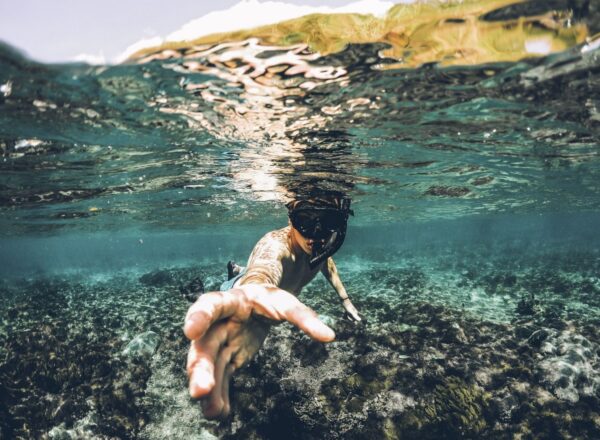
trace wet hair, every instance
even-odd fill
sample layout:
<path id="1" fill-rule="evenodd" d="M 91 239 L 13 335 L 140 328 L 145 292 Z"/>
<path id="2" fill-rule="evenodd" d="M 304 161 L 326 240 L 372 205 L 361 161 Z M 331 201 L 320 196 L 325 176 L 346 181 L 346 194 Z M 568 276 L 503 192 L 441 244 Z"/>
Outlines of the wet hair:
<path id="1" fill-rule="evenodd" d="M 310 196 L 299 197 L 285 204 L 289 212 L 302 208 L 307 208 L 311 207 L 320 208 L 343 209 L 343 200 L 346 199 L 342 196 L 334 195 L 335 196 L 330 195 L 322 196 L 324 195 Z"/>

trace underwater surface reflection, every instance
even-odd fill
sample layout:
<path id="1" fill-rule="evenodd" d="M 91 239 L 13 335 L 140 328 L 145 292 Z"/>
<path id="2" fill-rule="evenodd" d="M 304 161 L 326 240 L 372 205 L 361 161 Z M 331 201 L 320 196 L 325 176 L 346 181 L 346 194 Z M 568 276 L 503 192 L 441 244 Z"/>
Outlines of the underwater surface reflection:
<path id="1" fill-rule="evenodd" d="M 84 65 L 45 66 L 33 63 L 4 48 L 2 58 L 2 150 L 0 199 L 3 207 L 0 218 L 4 235 L 63 229 L 110 229 L 128 223 L 154 228 L 193 228 L 205 223 L 265 221 L 265 226 L 272 223 L 280 202 L 315 187 L 348 193 L 361 208 L 360 223 L 431 219 L 494 212 L 545 212 L 597 210 L 598 68 L 598 40 L 586 39 L 588 25 L 565 12 L 547 14 L 568 18 L 550 25 L 536 14 L 520 20 L 492 10 L 503 2 L 483 2 L 485 14 L 467 26 L 487 26 L 488 20 L 512 30 L 518 21 L 520 38 L 489 36 L 491 42 L 509 42 L 525 51 L 528 41 L 559 40 L 563 46 L 548 45 L 548 55 L 508 50 L 512 63 L 492 52 L 485 60 L 458 56 L 471 47 L 489 48 L 486 39 L 465 40 L 443 33 L 455 45 L 457 67 L 450 66 L 441 52 L 415 70 L 403 55 L 384 55 L 386 42 L 338 40 L 351 43 L 320 53 L 311 48 L 328 35 L 314 34 L 315 41 L 271 44 L 262 35 L 235 40 L 238 34 L 214 36 L 226 42 L 190 44 L 177 49 L 169 47 L 150 50 L 126 65 L 92 67 Z M 435 22 L 462 13 L 464 9 L 442 8 L 418 17 Z M 404 10 L 399 4 L 390 14 L 385 26 L 415 21 L 395 14 Z M 327 29 L 321 15 L 301 26 Z M 412 57 L 432 46 L 425 43 L 409 50 Z M 478 3 L 468 2 L 462 7 L 475 9 L 469 14 L 483 13 Z M 262 201 L 260 217 L 249 206 Z M 449 27 L 468 25 L 450 20 Z M 438 45 L 450 44 L 444 39 L 436 39 Z"/>

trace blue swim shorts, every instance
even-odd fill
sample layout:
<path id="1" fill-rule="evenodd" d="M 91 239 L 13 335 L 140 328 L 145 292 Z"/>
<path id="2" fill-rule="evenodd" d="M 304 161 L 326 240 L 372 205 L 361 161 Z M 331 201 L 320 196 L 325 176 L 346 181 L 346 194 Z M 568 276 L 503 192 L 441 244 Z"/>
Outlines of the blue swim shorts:
<path id="1" fill-rule="evenodd" d="M 231 279 L 227 281 L 224 282 L 220 287 L 220 291 L 226 291 L 234 287 L 234 285 L 246 272 L 246 268 L 243 268 L 240 273 Z"/>

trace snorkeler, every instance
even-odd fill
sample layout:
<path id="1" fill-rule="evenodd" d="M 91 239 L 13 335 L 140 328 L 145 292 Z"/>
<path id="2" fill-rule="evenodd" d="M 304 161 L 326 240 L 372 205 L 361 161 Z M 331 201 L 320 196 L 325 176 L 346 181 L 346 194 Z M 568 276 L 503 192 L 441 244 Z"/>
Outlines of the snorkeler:
<path id="1" fill-rule="evenodd" d="M 229 393 L 229 381 L 234 371 L 252 358 L 262 345 L 271 326 L 277 321 L 287 320 L 318 341 L 327 342 L 334 341 L 335 333 L 318 318 L 315 312 L 300 302 L 296 297 L 320 270 L 338 294 L 349 317 L 357 322 L 361 320 L 356 309 L 350 300 L 339 276 L 332 256 L 341 246 L 345 238 L 348 217 L 351 213 L 349 198 L 311 198 L 291 202 L 286 205 L 290 221 L 287 227 L 267 233 L 255 246 L 249 258 L 247 266 L 222 286 L 221 291 L 204 294 L 188 309 L 184 329 L 185 334 L 191 342 L 187 363 L 190 395 L 194 398 L 203 398 L 203 412 L 207 418 L 225 417 L 230 412 Z M 229 276 L 235 275 L 236 267 L 229 263 L 228 268 Z"/>

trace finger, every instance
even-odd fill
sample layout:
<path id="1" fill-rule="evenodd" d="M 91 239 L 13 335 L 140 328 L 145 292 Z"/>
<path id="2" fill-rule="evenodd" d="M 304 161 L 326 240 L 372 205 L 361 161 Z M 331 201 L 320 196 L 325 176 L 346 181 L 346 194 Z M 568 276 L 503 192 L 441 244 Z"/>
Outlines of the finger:
<path id="1" fill-rule="evenodd" d="M 329 342 L 335 340 L 335 335 L 334 331 L 320 320 L 314 311 L 302 303 L 293 295 L 281 289 L 277 289 L 276 291 L 257 295 L 254 299 L 255 305 L 254 309 L 257 313 L 272 319 L 284 319 L 295 325 L 315 340 L 323 342 Z"/>
<path id="2" fill-rule="evenodd" d="M 230 412 L 230 408 L 229 387 L 231 378 L 235 370 L 235 366 L 231 363 L 226 366 L 224 373 L 222 388 L 222 396 L 224 404 L 222 411 L 223 416 L 227 416 Z"/>
<path id="3" fill-rule="evenodd" d="M 193 341 L 188 354 L 187 371 L 189 378 L 189 390 L 191 397 L 198 398 L 210 393 L 215 384 L 215 360 L 218 352 L 226 340 L 227 334 L 225 324 L 213 327 L 201 340 Z"/>
<path id="4" fill-rule="evenodd" d="M 192 398 L 199 398 L 209 393 L 214 388 L 214 364 L 213 355 L 203 352 L 198 341 L 192 341 L 188 356 L 188 365 L 187 367 L 189 379 L 189 393 Z"/>
<path id="5" fill-rule="evenodd" d="M 213 292 L 202 295 L 189 309 L 187 313 L 184 328 L 184 332 L 187 338 L 191 340 L 199 339 L 209 329 L 211 325 L 219 320 L 233 315 L 238 309 L 240 304 L 239 299 L 240 291 L 234 290 L 235 291 Z"/>
<path id="6" fill-rule="evenodd" d="M 219 353 L 215 368 L 215 384 L 207 398 L 203 402 L 203 411 L 205 416 L 210 419 L 221 417 L 223 414 L 223 410 L 225 403 L 223 396 L 223 381 L 225 374 L 225 369 L 231 359 L 234 350 L 230 347 L 226 347 Z"/>
<path id="7" fill-rule="evenodd" d="M 295 325 L 307 334 L 313 339 L 322 342 L 332 342 L 335 338 L 335 331 L 325 324 L 317 317 L 316 313 L 307 307 L 301 304 L 302 307 L 296 307 L 290 310 L 286 315 L 286 319 L 290 322 Z"/>
<path id="8" fill-rule="evenodd" d="M 356 308 L 352 307 L 350 307 L 346 309 L 348 314 L 353 320 L 358 322 L 362 320 L 361 319 Z"/>
<path id="9" fill-rule="evenodd" d="M 357 323 L 361 321 L 361 318 L 356 314 L 347 312 L 346 315 L 347 318 L 352 321 Z"/>

